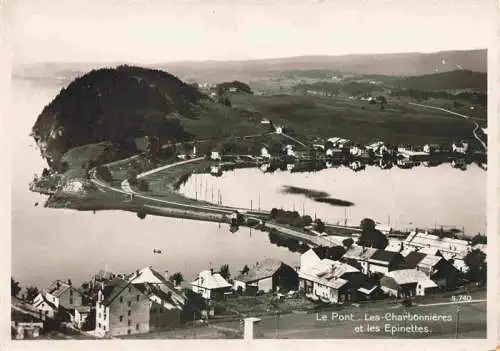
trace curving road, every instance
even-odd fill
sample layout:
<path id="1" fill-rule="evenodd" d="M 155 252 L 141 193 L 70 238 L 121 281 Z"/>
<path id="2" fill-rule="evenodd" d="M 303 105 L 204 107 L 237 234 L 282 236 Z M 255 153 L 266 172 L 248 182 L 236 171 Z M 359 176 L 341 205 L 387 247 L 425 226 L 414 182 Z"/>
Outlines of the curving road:
<path id="1" fill-rule="evenodd" d="M 471 121 L 474 125 L 473 133 L 474 137 L 478 140 L 483 147 L 485 151 L 487 151 L 487 147 L 485 143 L 478 135 L 477 132 L 480 127 L 478 123 L 472 117 L 468 116 L 455 112 L 442 108 L 433 106 L 416 103 L 410 103 L 412 102 L 408 103 L 411 105 L 418 106 L 426 108 L 429 108 L 452 114 L 463 118 Z"/>

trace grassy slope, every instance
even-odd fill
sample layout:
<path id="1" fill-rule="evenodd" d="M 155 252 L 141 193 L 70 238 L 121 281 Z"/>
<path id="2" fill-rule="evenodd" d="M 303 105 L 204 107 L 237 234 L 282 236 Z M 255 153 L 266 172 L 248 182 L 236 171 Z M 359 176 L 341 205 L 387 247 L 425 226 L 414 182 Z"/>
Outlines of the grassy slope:
<path id="1" fill-rule="evenodd" d="M 255 113 L 268 117 L 276 123 L 284 123 L 294 128 L 297 133 L 305 137 L 319 136 L 324 137 L 340 136 L 349 138 L 357 142 L 365 143 L 380 139 L 390 143 L 426 143 L 431 142 L 448 143 L 458 138 L 467 139 L 471 137 L 471 126 L 469 122 L 458 119 L 438 111 L 425 110 L 391 100 L 383 112 L 377 105 L 371 105 L 362 101 L 350 101 L 328 98 L 305 96 L 280 95 L 270 96 L 245 96 L 239 95 L 232 98 L 233 106 L 246 109 Z M 361 106 L 366 106 L 364 111 Z"/>

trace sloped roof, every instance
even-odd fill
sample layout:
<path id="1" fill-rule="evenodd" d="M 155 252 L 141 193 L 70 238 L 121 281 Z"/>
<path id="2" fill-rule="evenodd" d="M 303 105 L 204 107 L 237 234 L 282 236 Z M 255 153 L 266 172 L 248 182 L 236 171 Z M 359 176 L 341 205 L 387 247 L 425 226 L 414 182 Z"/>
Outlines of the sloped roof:
<path id="1" fill-rule="evenodd" d="M 418 233 L 414 232 L 407 236 L 404 244 L 417 247 L 431 247 L 439 249 L 442 253 L 447 252 L 466 253 L 470 246 L 468 241 L 464 240 L 445 237 L 440 239 L 439 236 L 426 233 Z"/>
<path id="2" fill-rule="evenodd" d="M 364 247 L 359 245 L 352 245 L 346 252 L 343 256 L 343 257 L 347 258 L 360 259 L 369 259 L 377 250 L 378 249 Z"/>
<path id="3" fill-rule="evenodd" d="M 59 296 L 71 286 L 65 282 L 60 280 L 55 280 L 46 290 L 47 292 L 57 297 Z"/>
<path id="4" fill-rule="evenodd" d="M 144 288 L 150 293 L 155 293 L 163 300 L 162 296 L 167 297 L 169 292 L 171 294 L 172 300 L 175 305 L 184 304 L 186 300 L 186 296 L 175 288 L 172 283 L 165 279 L 165 277 L 160 273 L 149 266 L 142 269 L 138 272 L 133 273 L 129 280 L 130 283 L 137 287 L 140 285 L 144 285 Z"/>
<path id="5" fill-rule="evenodd" d="M 324 259 L 312 266 L 301 267 L 298 273 L 301 278 L 316 282 L 320 284 L 334 288 L 339 288 L 346 284 L 348 280 L 341 278 L 344 274 L 349 273 L 359 272 L 359 270 L 345 263 L 328 259 Z"/>
<path id="6" fill-rule="evenodd" d="M 422 253 L 416 251 L 412 251 L 405 257 L 405 261 L 404 266 L 407 269 L 412 269 L 416 268 L 419 262 L 423 260 L 426 255 Z"/>
<path id="7" fill-rule="evenodd" d="M 269 258 L 262 261 L 263 262 L 258 262 L 249 269 L 248 273 L 244 274 L 241 274 L 235 279 L 240 281 L 247 282 L 255 281 L 263 279 L 270 277 L 281 267 L 282 263 L 281 261 Z"/>
<path id="8" fill-rule="evenodd" d="M 104 297 L 103 304 L 105 305 L 109 305 L 129 284 L 128 282 L 120 278 L 114 278 L 114 279 L 110 281 L 106 284 L 102 290 Z"/>
<path id="9" fill-rule="evenodd" d="M 369 257 L 369 261 L 376 261 L 389 263 L 391 262 L 395 259 L 401 255 L 398 252 L 388 251 L 382 249 L 378 249 Z"/>
<path id="10" fill-rule="evenodd" d="M 392 278 L 398 285 L 410 284 L 430 279 L 422 272 L 415 269 L 403 269 L 401 270 L 397 270 L 391 271 L 386 274 L 386 277 Z"/>
<path id="11" fill-rule="evenodd" d="M 438 287 L 436 283 L 433 281 L 429 279 L 421 281 L 420 280 L 419 285 L 420 285 L 424 288 L 431 288 Z"/>
<path id="12" fill-rule="evenodd" d="M 210 270 L 206 270 L 199 273 L 198 277 L 190 284 L 192 285 L 202 287 L 210 290 L 222 288 L 227 288 L 231 286 L 219 273 L 214 272 L 213 274 Z"/>
<path id="13" fill-rule="evenodd" d="M 443 258 L 439 256 L 427 255 L 418 263 L 418 266 L 424 266 L 433 267 L 443 259 Z"/>
<path id="14" fill-rule="evenodd" d="M 41 293 L 40 296 L 41 294 L 42 299 L 38 302 L 33 305 L 35 307 L 37 307 L 43 303 L 47 304 L 50 307 L 54 310 L 58 310 L 57 306 L 51 302 L 46 298 L 45 293 Z"/>
<path id="15" fill-rule="evenodd" d="M 441 253 L 440 252 L 438 248 L 434 247 L 424 247 L 420 249 L 419 248 L 418 252 L 423 253 L 428 255 L 432 255 L 436 256 Z"/>

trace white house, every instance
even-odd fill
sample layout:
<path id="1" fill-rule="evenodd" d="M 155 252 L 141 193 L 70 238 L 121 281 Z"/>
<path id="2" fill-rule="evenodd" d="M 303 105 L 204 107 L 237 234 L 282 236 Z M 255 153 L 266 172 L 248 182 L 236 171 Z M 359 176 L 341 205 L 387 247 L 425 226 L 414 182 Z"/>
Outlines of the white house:
<path id="1" fill-rule="evenodd" d="M 224 297 L 225 293 L 230 291 L 232 285 L 228 282 L 218 273 L 211 270 L 206 270 L 201 272 L 200 272 L 195 280 L 191 282 L 191 288 L 193 292 L 198 293 L 206 300 L 217 299 L 221 299 Z"/>
<path id="2" fill-rule="evenodd" d="M 263 124 L 269 124 L 271 123 L 269 119 L 265 118 L 263 118 L 260 123 Z"/>
<path id="3" fill-rule="evenodd" d="M 261 152 L 261 157 L 266 158 L 264 159 L 268 159 L 272 157 L 271 156 L 267 149 L 268 148 L 262 147 Z"/>
<path id="4" fill-rule="evenodd" d="M 275 129 L 275 133 L 278 134 L 282 134 L 283 132 L 283 127 L 281 126 L 277 126 Z"/>
<path id="5" fill-rule="evenodd" d="M 219 151 L 212 151 L 210 157 L 211 160 L 221 160 L 221 155 Z"/>
<path id="6" fill-rule="evenodd" d="M 381 278 L 380 282 L 381 290 L 391 296 L 398 298 L 402 298 L 416 296 L 423 296 L 432 291 L 438 288 L 437 284 L 427 277 L 426 273 L 413 269 L 403 269 L 389 272 L 383 277 Z"/>
<path id="7" fill-rule="evenodd" d="M 452 146 L 452 151 L 458 153 L 464 154 L 467 153 L 468 149 L 468 143 L 461 141 L 463 142 L 457 143 L 453 143 Z"/>

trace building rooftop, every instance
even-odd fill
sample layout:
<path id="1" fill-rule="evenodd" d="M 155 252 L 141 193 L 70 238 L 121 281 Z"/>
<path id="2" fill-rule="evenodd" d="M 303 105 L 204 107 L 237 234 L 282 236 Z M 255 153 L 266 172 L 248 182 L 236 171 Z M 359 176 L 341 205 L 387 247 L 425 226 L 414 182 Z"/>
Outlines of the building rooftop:
<path id="1" fill-rule="evenodd" d="M 416 283 L 422 281 L 429 280 L 425 273 L 418 271 L 415 269 L 403 269 L 401 270 L 396 270 L 388 272 L 385 276 L 393 279 L 396 283 L 400 285 Z"/>
<path id="2" fill-rule="evenodd" d="M 248 273 L 238 275 L 235 279 L 240 281 L 247 282 L 255 281 L 267 278 L 272 276 L 281 266 L 283 262 L 273 259 L 269 258 L 262 261 L 263 262 L 258 262 L 251 267 L 249 269 Z"/>
<path id="3" fill-rule="evenodd" d="M 200 272 L 198 276 L 191 284 L 192 285 L 201 287 L 212 290 L 214 289 L 227 288 L 232 286 L 219 274 L 221 273 L 214 272 L 212 273 L 209 269 L 204 271 Z"/>
<path id="4" fill-rule="evenodd" d="M 352 245 L 346 252 L 343 256 L 343 257 L 348 258 L 350 258 L 358 260 L 365 260 L 370 258 L 370 257 L 378 250 L 373 248 L 369 248 L 357 245 Z"/>
<path id="5" fill-rule="evenodd" d="M 378 249 L 369 257 L 369 261 L 376 261 L 380 262 L 389 263 L 400 256 L 399 252 L 387 251 L 382 249 Z"/>

